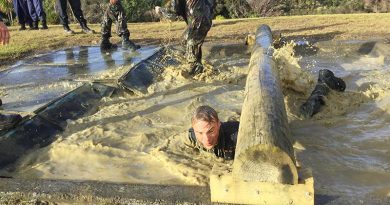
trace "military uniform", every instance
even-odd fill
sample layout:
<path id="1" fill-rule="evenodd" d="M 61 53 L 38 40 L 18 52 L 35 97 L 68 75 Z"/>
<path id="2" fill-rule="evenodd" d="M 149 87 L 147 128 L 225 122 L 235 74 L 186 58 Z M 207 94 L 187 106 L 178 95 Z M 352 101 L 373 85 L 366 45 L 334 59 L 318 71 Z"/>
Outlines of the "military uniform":
<path id="1" fill-rule="evenodd" d="M 191 146 L 192 146 L 202 151 L 205 151 L 213 153 L 218 157 L 223 158 L 227 160 L 232 160 L 234 159 L 236 143 L 237 143 L 237 137 L 239 125 L 239 122 L 235 121 L 230 121 L 232 122 L 227 122 L 221 123 L 221 128 L 220 126 L 218 141 L 216 146 L 209 150 L 206 149 L 197 141 L 193 128 L 189 129 L 188 136 L 189 141 Z"/>
<path id="2" fill-rule="evenodd" d="M 101 44 L 101 48 L 105 49 L 109 49 L 113 47 L 113 46 L 109 41 L 110 36 L 111 38 L 111 29 L 113 21 L 114 19 L 116 22 L 116 29 L 117 33 L 121 38 L 122 36 L 122 47 L 126 49 L 127 48 L 132 49 L 134 50 L 140 48 L 131 41 L 129 39 L 130 33 L 127 27 L 127 19 L 126 14 L 122 5 L 120 1 L 118 0 L 116 4 L 110 4 L 105 12 L 103 18 L 101 25 L 102 40 Z"/>
<path id="3" fill-rule="evenodd" d="M 186 54 L 187 62 L 192 66 L 191 70 L 192 74 L 203 71 L 203 67 L 201 63 L 202 56 L 202 52 L 201 48 L 206 36 L 212 25 L 213 11 L 215 4 L 214 0 L 172 0 L 170 5 L 168 9 L 171 12 L 175 12 L 176 15 L 183 17 L 187 25 L 187 28 L 184 33 L 184 38 L 186 42 Z M 197 66 L 201 66 L 197 68 Z"/>
<path id="4" fill-rule="evenodd" d="M 116 22 L 116 30 L 118 35 L 120 36 L 125 35 L 129 36 L 130 35 L 129 31 L 127 27 L 127 20 L 125 12 L 122 5 L 120 1 L 119 1 L 115 4 L 109 4 L 109 6 L 105 12 L 103 18 L 103 20 L 101 24 L 102 36 L 107 38 L 111 37 L 111 27 L 114 19 Z"/>

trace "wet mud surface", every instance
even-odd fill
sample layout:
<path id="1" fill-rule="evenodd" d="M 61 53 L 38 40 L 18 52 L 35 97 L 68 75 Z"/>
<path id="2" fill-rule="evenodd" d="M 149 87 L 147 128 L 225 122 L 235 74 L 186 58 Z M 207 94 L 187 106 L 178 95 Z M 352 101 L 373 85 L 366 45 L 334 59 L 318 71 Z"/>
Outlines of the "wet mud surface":
<path id="1" fill-rule="evenodd" d="M 43 105 L 80 86 L 86 82 L 104 79 L 105 82 L 115 81 L 119 78 L 118 73 L 124 65 L 130 66 L 139 62 L 156 52 L 157 47 L 146 47 L 138 50 L 138 53 L 133 53 L 119 49 L 109 52 L 102 52 L 99 47 L 74 47 L 56 51 L 46 54 L 36 56 L 18 62 L 4 71 L 0 72 L 0 90 L 1 98 L 4 103 L 2 109 L 23 112 L 31 112 Z"/>
<path id="2" fill-rule="evenodd" d="M 222 121 L 233 119 L 239 120 L 250 53 L 250 49 L 244 45 L 232 43 L 204 45 L 206 72 L 192 78 L 187 78 L 185 65 L 168 67 L 160 74 L 157 82 L 147 88 L 147 93 L 142 96 L 124 92 L 103 99 L 103 103 L 94 114 L 78 119 L 68 121 L 68 128 L 50 145 L 27 154 L 11 167 L 2 170 L 0 175 L 23 179 L 94 180 L 108 182 L 136 184 L 207 186 L 209 173 L 214 163 L 228 163 L 204 153 L 199 153 L 185 145 L 186 131 L 190 125 L 190 116 L 196 107 L 203 104 L 212 105 L 219 113 Z M 311 168 L 315 179 L 316 204 L 385 204 L 390 192 L 390 157 L 388 148 L 390 144 L 390 94 L 389 71 L 390 61 L 387 54 L 390 50 L 390 45 L 383 42 L 356 41 L 312 42 L 295 45 L 291 44 L 276 50 L 274 54 L 281 76 L 290 127 L 294 140 L 299 163 L 305 168 Z M 331 92 L 326 98 L 326 104 L 321 111 L 311 119 L 304 119 L 299 116 L 299 107 L 308 97 L 314 86 L 319 70 L 324 68 L 331 70 L 346 81 L 347 87 L 346 92 Z M 97 78 L 102 79 L 110 75 L 96 73 Z M 174 52 L 170 55 L 176 55 L 180 60 L 180 53 Z M 75 76 L 83 76 L 78 72 Z"/>

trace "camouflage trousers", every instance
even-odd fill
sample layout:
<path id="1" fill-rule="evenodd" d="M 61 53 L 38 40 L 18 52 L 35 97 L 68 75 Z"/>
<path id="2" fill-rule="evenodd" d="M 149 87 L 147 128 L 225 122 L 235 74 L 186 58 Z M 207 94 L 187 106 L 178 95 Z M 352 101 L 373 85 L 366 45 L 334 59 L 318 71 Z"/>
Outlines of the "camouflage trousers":
<path id="1" fill-rule="evenodd" d="M 121 36 L 127 36 L 127 38 L 130 34 L 129 31 L 127 27 L 127 18 L 124 10 L 122 6 L 120 1 L 118 1 L 115 5 L 109 4 L 109 6 L 105 12 L 103 18 L 103 20 L 101 24 L 101 30 L 102 36 L 103 38 L 107 38 L 111 37 L 111 29 L 113 21 L 116 21 L 116 30 L 118 35 Z"/>
<path id="2" fill-rule="evenodd" d="M 194 15 L 188 15 L 187 18 L 187 28 L 184 33 L 184 38 L 186 41 L 186 56 L 188 63 L 201 63 L 202 56 L 202 52 L 201 48 L 206 37 L 208 32 L 210 29 L 212 25 L 212 17 L 207 12 L 203 11 L 204 12 L 199 14 L 195 12 L 194 11 Z"/>

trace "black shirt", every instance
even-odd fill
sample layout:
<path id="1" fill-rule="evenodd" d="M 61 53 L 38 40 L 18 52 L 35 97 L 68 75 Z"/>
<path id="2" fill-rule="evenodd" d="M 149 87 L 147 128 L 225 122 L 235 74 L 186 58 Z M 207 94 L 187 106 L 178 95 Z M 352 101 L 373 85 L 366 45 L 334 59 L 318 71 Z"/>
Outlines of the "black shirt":
<path id="1" fill-rule="evenodd" d="M 235 121 L 227 121 L 229 122 L 225 122 L 221 123 L 217 145 L 210 150 L 207 150 L 197 141 L 193 128 L 190 128 L 189 131 L 188 136 L 191 143 L 194 147 L 200 149 L 198 150 L 202 150 L 212 152 L 218 157 L 224 158 L 224 159 L 228 160 L 232 160 L 234 159 L 235 149 L 237 141 L 237 137 L 239 125 L 239 122 Z"/>

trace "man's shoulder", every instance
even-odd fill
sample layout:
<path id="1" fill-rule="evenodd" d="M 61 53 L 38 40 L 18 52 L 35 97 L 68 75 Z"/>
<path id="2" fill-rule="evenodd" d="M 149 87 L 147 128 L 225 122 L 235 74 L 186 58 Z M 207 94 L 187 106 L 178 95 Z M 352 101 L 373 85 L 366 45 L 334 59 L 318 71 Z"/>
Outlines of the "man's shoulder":
<path id="1" fill-rule="evenodd" d="M 237 121 L 229 121 L 225 122 L 222 122 L 221 125 L 222 129 L 226 132 L 231 133 L 238 132 L 239 124 L 239 122 Z"/>
<path id="2" fill-rule="evenodd" d="M 239 122 L 237 121 L 228 121 L 220 123 L 225 126 L 239 126 Z"/>

